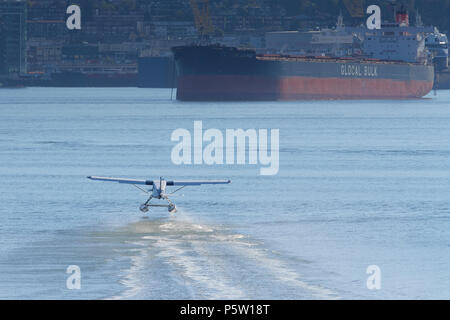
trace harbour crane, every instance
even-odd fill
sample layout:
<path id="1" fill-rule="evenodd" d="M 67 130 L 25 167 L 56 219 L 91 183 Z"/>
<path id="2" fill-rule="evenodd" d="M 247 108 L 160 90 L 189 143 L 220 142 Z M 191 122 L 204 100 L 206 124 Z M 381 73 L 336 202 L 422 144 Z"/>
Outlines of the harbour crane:
<path id="1" fill-rule="evenodd" d="M 196 28 L 199 34 L 200 40 L 208 40 L 210 34 L 214 33 L 214 27 L 212 23 L 209 11 L 209 0 L 190 0 L 190 4 L 193 12 Z"/>

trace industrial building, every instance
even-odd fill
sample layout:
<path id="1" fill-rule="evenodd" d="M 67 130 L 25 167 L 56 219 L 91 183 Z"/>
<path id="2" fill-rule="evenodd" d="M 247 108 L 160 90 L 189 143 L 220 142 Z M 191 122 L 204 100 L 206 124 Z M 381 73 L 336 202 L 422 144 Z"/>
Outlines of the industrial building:
<path id="1" fill-rule="evenodd" d="M 11 75 L 26 74 L 26 44 L 27 34 L 26 30 L 27 10 L 27 3 L 23 0 L 0 0 L 0 74 L 11 76 Z"/>

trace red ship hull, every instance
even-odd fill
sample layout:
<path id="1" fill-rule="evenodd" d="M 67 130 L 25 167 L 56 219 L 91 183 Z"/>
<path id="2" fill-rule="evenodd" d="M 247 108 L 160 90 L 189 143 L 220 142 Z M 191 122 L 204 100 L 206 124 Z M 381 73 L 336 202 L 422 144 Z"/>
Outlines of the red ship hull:
<path id="1" fill-rule="evenodd" d="M 434 82 L 434 67 L 429 65 L 392 61 L 282 56 L 257 56 L 254 51 L 218 46 L 187 46 L 173 48 L 178 74 L 177 99 L 186 101 L 191 100 L 199 101 L 274 100 L 329 99 L 405 99 L 420 98 L 426 95 L 432 90 Z"/>
<path id="2" fill-rule="evenodd" d="M 335 78 L 296 77 L 274 78 L 255 76 L 215 75 L 187 75 L 179 78 L 177 98 L 181 100 L 189 101 L 227 100 L 231 101 L 236 100 L 291 100 L 314 99 L 374 99 L 387 98 L 397 99 L 420 98 L 432 91 L 433 82 L 413 80 L 368 79 L 354 78 L 349 79 Z"/>

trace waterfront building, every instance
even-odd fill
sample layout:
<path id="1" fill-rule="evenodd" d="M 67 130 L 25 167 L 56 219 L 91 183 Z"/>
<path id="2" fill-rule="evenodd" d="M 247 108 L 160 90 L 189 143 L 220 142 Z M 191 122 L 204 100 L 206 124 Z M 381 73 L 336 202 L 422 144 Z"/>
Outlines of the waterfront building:
<path id="1" fill-rule="evenodd" d="M 0 72 L 9 75 L 26 73 L 27 69 L 26 58 L 26 44 L 27 34 L 26 30 L 27 8 L 26 0 L 0 0 L 0 22 L 1 26 L 0 49 Z"/>

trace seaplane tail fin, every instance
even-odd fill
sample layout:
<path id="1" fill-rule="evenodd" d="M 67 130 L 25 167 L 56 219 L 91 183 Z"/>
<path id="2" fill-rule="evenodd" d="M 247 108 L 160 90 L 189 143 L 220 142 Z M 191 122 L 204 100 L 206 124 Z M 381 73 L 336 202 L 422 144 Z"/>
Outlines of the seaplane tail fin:
<path id="1" fill-rule="evenodd" d="M 105 177 L 93 176 L 89 176 L 86 178 L 97 181 L 116 182 L 124 184 L 144 185 L 153 185 L 153 181 L 151 180 L 141 180 L 135 179 L 119 178 Z"/>

